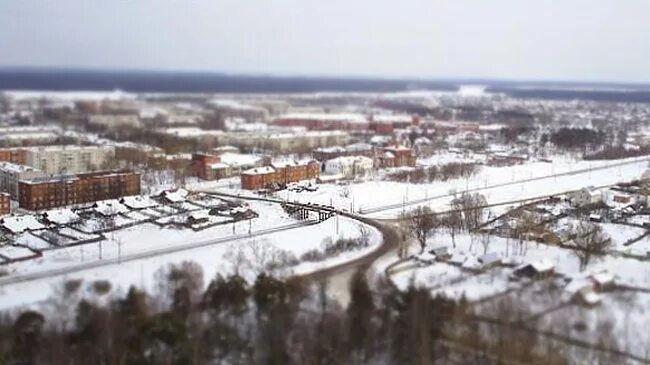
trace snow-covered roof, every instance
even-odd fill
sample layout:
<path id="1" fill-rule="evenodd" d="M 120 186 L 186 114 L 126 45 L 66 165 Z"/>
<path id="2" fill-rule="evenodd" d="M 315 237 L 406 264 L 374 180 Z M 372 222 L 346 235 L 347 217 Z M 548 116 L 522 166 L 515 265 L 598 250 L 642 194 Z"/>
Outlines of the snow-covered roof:
<path id="1" fill-rule="evenodd" d="M 472 256 L 468 258 L 462 263 L 462 267 L 468 269 L 480 269 L 483 265 L 474 257 Z"/>
<path id="2" fill-rule="evenodd" d="M 482 256 L 478 259 L 483 265 L 490 264 L 496 262 L 500 262 L 501 260 L 500 256 L 495 252 L 491 252 Z"/>
<path id="3" fill-rule="evenodd" d="M 373 120 L 374 122 L 383 123 L 404 122 L 408 122 L 409 123 L 413 121 L 413 117 L 409 115 L 389 115 L 385 114 L 383 115 L 375 115 L 373 116 Z"/>
<path id="4" fill-rule="evenodd" d="M 0 170 L 8 172 L 17 173 L 31 171 L 39 171 L 33 168 L 34 167 L 24 165 L 16 164 L 9 162 L 0 162 Z"/>
<path id="5" fill-rule="evenodd" d="M 104 216 L 112 216 L 117 214 L 129 212 L 129 209 L 117 200 L 113 199 L 109 200 L 99 201 L 95 202 L 95 206 L 94 211 Z"/>
<path id="6" fill-rule="evenodd" d="M 590 292 L 582 292 L 582 298 L 585 302 L 586 303 L 590 305 L 594 305 L 600 303 L 601 299 L 602 299 L 600 295 L 592 291 Z"/>
<path id="7" fill-rule="evenodd" d="M 423 261 L 434 261 L 436 258 L 437 257 L 433 254 L 429 252 L 424 252 L 416 256 L 417 259 Z"/>
<path id="8" fill-rule="evenodd" d="M 258 175 L 274 173 L 275 171 L 274 167 L 268 166 L 263 166 L 265 167 L 260 167 L 247 170 L 242 172 L 242 175 Z"/>
<path id="9" fill-rule="evenodd" d="M 128 196 L 121 199 L 121 202 L 126 206 L 132 209 L 141 209 L 154 207 L 159 204 L 154 201 L 148 196 Z"/>
<path id="10" fill-rule="evenodd" d="M 362 142 L 358 143 L 352 144 L 345 146 L 345 150 L 350 151 L 357 151 L 372 150 L 373 146 L 371 144 L 365 143 L 360 143 Z"/>
<path id="11" fill-rule="evenodd" d="M 47 211 L 43 214 L 47 221 L 60 225 L 63 225 L 73 223 L 79 221 L 80 219 L 79 215 L 74 212 L 70 209 L 66 208 L 59 209 L 55 209 Z"/>
<path id="12" fill-rule="evenodd" d="M 601 285 L 608 284 L 610 284 L 614 282 L 614 275 L 608 272 L 602 272 L 592 275 L 591 277 L 594 281 Z"/>
<path id="13" fill-rule="evenodd" d="M 243 167 L 254 166 L 259 163 L 262 158 L 261 156 L 249 154 L 244 154 L 227 152 L 220 155 L 221 162 L 227 165 L 234 167 Z"/>
<path id="14" fill-rule="evenodd" d="M 185 201 L 188 194 L 188 191 L 184 189 L 180 188 L 179 189 L 172 191 L 167 191 L 163 192 L 163 197 L 169 201 L 173 203 L 176 203 Z"/>
<path id="15" fill-rule="evenodd" d="M 372 165 L 374 161 L 371 158 L 363 156 L 341 156 L 328 160 L 325 165 L 341 165 L 343 166 L 348 165 L 348 166 L 356 164 L 367 164 Z"/>
<path id="16" fill-rule="evenodd" d="M 554 268 L 554 264 L 550 261 L 546 259 L 542 259 L 542 260 L 535 262 L 531 263 L 531 265 L 536 271 L 541 273 L 544 272 L 548 272 L 553 270 Z"/>
<path id="17" fill-rule="evenodd" d="M 38 230 L 46 227 L 36 219 L 36 216 L 30 215 L 24 215 L 22 216 L 9 216 L 2 218 L 2 226 L 6 229 L 13 233 L 19 233 L 30 230 Z"/>
<path id="18" fill-rule="evenodd" d="M 454 253 L 450 259 L 449 260 L 450 263 L 461 265 L 462 264 L 467 260 L 467 256 L 461 253 Z"/>
<path id="19" fill-rule="evenodd" d="M 200 211 L 195 211 L 191 213 L 190 212 L 189 218 L 196 220 L 209 219 L 210 215 L 208 210 L 198 210 Z"/>
<path id="20" fill-rule="evenodd" d="M 231 167 L 231 166 L 225 163 L 221 162 L 216 162 L 218 163 L 214 163 L 206 165 L 207 167 L 208 168 L 213 170 L 222 169 L 227 169 Z"/>

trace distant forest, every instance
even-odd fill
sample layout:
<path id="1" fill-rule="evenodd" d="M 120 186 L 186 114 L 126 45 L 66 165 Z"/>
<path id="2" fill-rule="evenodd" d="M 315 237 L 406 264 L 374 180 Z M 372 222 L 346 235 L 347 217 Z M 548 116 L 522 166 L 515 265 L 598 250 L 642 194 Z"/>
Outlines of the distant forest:
<path id="1" fill-rule="evenodd" d="M 195 92 L 200 93 L 276 93 L 299 92 L 383 92 L 417 90 L 457 91 L 460 85 L 469 84 L 487 85 L 487 92 L 504 93 L 512 97 L 523 98 L 536 98 L 554 100 L 570 100 L 574 99 L 615 102 L 650 102 L 650 85 L 634 84 L 579 83 L 559 82 L 525 82 L 473 79 L 458 80 L 450 79 L 397 79 L 379 78 L 272 76 L 264 75 L 243 75 L 203 72 L 139 71 L 27 68 L 0 68 L 0 90 L 38 90 L 61 91 L 81 90 L 108 91 L 118 89 L 131 92 L 152 92 L 175 93 Z"/>

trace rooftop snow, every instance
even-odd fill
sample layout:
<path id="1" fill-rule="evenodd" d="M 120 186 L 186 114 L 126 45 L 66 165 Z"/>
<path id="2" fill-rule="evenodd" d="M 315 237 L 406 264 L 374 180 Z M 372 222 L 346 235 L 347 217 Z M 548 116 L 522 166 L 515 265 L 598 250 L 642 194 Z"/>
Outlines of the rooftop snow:
<path id="1" fill-rule="evenodd" d="M 19 233 L 30 230 L 37 230 L 45 228 L 45 226 L 37 220 L 35 216 L 31 215 L 25 215 L 21 216 L 10 216 L 2 218 L 2 226 L 8 230 L 13 233 Z"/>
<path id="2" fill-rule="evenodd" d="M 63 225 L 75 222 L 81 218 L 77 214 L 70 209 L 66 208 L 62 208 L 60 209 L 56 209 L 50 210 L 44 213 L 44 215 L 48 221 L 59 225 Z"/>
<path id="3" fill-rule="evenodd" d="M 141 209 L 154 207 L 159 204 L 154 201 L 148 196 L 128 196 L 121 199 L 121 202 L 126 206 L 132 209 Z"/>

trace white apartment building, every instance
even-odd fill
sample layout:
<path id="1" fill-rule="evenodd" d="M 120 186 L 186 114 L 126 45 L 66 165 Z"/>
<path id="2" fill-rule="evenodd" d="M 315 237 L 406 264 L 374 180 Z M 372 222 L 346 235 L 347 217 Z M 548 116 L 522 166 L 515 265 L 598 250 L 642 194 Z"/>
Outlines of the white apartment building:
<path id="1" fill-rule="evenodd" d="M 348 144 L 350 140 L 350 136 L 347 132 L 341 131 L 303 131 L 301 132 L 268 132 L 264 133 L 260 132 L 250 133 L 227 133 L 219 137 L 220 144 L 228 144 L 243 148 L 255 148 L 276 150 L 282 152 L 291 151 L 297 148 L 302 148 L 310 150 L 314 148 Z"/>
<path id="2" fill-rule="evenodd" d="M 27 148 L 26 157 L 26 164 L 36 169 L 41 170 L 48 174 L 71 173 L 81 173 L 100 169 L 107 163 L 115 158 L 115 147 L 111 146 L 43 146 L 41 147 L 33 147 Z"/>
<path id="3" fill-rule="evenodd" d="M 0 191 L 9 193 L 12 199 L 17 200 L 18 198 L 18 182 L 21 180 L 28 180 L 34 178 L 46 177 L 46 173 L 28 166 L 16 164 L 8 162 L 0 162 Z"/>
<path id="4" fill-rule="evenodd" d="M 324 165 L 324 169 L 327 174 L 338 175 L 342 175 L 348 178 L 353 178 L 365 174 L 373 169 L 374 163 L 373 159 L 363 156 L 342 156 L 326 161 Z"/>

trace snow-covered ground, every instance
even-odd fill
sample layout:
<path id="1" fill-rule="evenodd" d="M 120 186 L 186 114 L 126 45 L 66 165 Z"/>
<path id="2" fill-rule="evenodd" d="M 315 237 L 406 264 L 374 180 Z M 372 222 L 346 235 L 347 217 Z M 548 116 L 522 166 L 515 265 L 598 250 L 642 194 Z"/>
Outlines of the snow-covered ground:
<path id="1" fill-rule="evenodd" d="M 384 181 L 368 181 L 346 185 L 330 184 L 321 184 L 316 192 L 297 192 L 283 191 L 278 193 L 278 197 L 286 200 L 332 205 L 341 209 L 352 210 L 377 218 L 390 218 L 398 216 L 403 210 L 408 210 L 418 205 L 426 204 L 435 210 L 445 210 L 452 198 L 451 192 L 476 191 L 484 195 L 489 203 L 493 204 L 557 194 L 591 185 L 602 186 L 639 178 L 648 166 L 648 157 L 613 161 L 579 161 L 568 159 L 558 159 L 551 163 L 545 162 L 535 162 L 505 167 L 482 167 L 478 174 L 468 179 L 457 179 L 420 184 L 415 184 Z M 238 191 L 243 194 L 253 194 L 249 191 Z M 216 189 L 220 190 L 237 191 L 233 189 Z M 567 174 L 575 171 L 582 171 L 574 174 Z M 567 175 L 553 176 L 559 174 Z M 594 169 L 589 171 L 581 170 Z"/>
<path id="2" fill-rule="evenodd" d="M 649 288 L 648 281 L 650 277 L 650 267 L 649 262 L 633 258 L 619 257 L 609 255 L 599 258 L 593 258 L 582 273 L 580 269 L 579 259 L 572 250 L 535 242 L 523 241 L 523 246 L 519 246 L 519 240 L 490 236 L 487 251 L 496 253 L 505 260 L 522 263 L 526 262 L 530 263 L 545 260 L 551 261 L 555 268 L 555 272 L 566 277 L 574 277 L 596 272 L 607 271 L 615 275 L 617 283 L 638 287 Z M 445 263 L 434 263 L 433 265 L 409 270 L 396 270 L 392 278 L 399 288 L 405 288 L 412 283 L 433 289 L 432 293 L 441 293 L 454 298 L 458 298 L 464 293 L 467 298 L 476 300 L 508 289 L 508 282 L 504 278 L 510 269 L 504 268 L 493 269 L 469 281 L 467 277 L 474 276 L 462 271 L 458 268 Z M 484 252 L 483 237 L 478 235 L 462 234 L 455 237 L 456 247 L 453 252 L 465 255 L 470 259 L 481 256 Z M 450 235 L 438 234 L 430 240 L 430 247 L 435 247 L 443 245 L 452 245 Z M 437 277 L 432 280 L 432 274 Z M 464 280 L 456 281 L 459 277 Z"/>
<path id="3" fill-rule="evenodd" d="M 265 234 L 269 228 L 299 225 L 296 220 L 286 215 L 277 204 L 261 202 L 251 202 L 251 208 L 260 213 L 260 217 L 252 220 L 217 226 L 198 231 L 175 228 L 164 228 L 148 223 L 108 233 L 106 241 L 43 252 L 43 257 L 6 266 L 10 275 L 1 279 L 0 294 L 0 308 L 8 308 L 40 302 L 48 298 L 52 292 L 52 288 L 65 280 L 82 279 L 88 285 L 97 280 L 110 280 L 116 288 L 125 289 L 130 285 L 140 286 L 151 291 L 154 287 L 154 272 L 160 268 L 172 263 L 177 264 L 183 261 L 195 261 L 203 267 L 206 283 L 217 274 L 229 274 L 237 270 L 251 280 L 260 266 L 276 259 L 280 252 L 299 259 L 301 255 L 310 250 L 322 250 L 325 238 L 357 238 L 360 234 L 359 223 L 348 218 L 334 217 L 321 223 Z M 303 274 L 351 260 L 376 248 L 381 243 L 381 234 L 373 228 L 368 227 L 370 245 L 363 249 L 345 253 L 314 263 L 301 263 L 281 273 Z M 39 279 L 11 283 L 13 277 L 20 279 L 26 275 L 53 272 L 73 266 L 85 265 L 102 262 L 109 264 L 89 269 L 83 269 L 67 275 L 54 275 Z M 180 250 L 146 258 L 148 252 L 170 249 Z M 24 235 L 24 240 L 41 240 L 33 236 Z M 116 263 L 119 254 L 126 262 Z M 203 247 L 182 249 L 191 246 L 199 246 Z"/>

